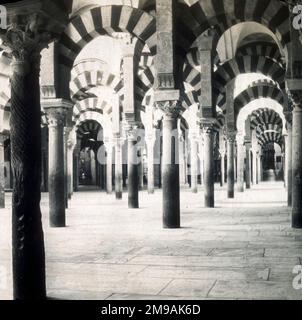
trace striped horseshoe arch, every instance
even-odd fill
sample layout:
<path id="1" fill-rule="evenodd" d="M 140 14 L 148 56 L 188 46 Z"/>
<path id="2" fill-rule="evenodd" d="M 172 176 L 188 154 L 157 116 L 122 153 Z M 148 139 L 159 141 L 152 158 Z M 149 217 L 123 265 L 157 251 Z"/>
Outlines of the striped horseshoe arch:
<path id="1" fill-rule="evenodd" d="M 282 133 L 275 131 L 266 131 L 257 136 L 257 137 L 259 144 L 263 146 L 270 143 L 276 143 L 280 145 L 281 145 L 282 141 L 283 138 Z"/>
<path id="2" fill-rule="evenodd" d="M 84 71 L 83 73 L 79 74 L 71 81 L 70 86 L 70 91 L 71 97 L 73 101 L 80 101 L 89 98 L 94 96 L 86 91 L 92 88 L 99 86 L 104 86 L 109 88 L 116 93 L 120 94 L 123 87 L 123 81 L 117 76 L 106 71 L 93 70 L 95 71 Z"/>
<path id="3" fill-rule="evenodd" d="M 264 57 L 258 56 L 244 56 L 240 57 L 237 57 L 228 61 L 219 67 L 217 71 L 214 74 L 214 89 L 216 93 L 225 91 L 225 85 L 230 81 L 240 74 L 251 73 L 260 73 L 272 79 L 278 83 L 281 89 L 285 89 L 285 68 L 281 65 L 277 63 L 270 59 Z"/>
<path id="4" fill-rule="evenodd" d="M 246 55 L 255 56 L 262 56 L 273 60 L 278 63 L 283 64 L 283 60 L 279 48 L 276 44 L 265 42 L 260 42 L 262 43 L 256 42 L 258 43 L 250 43 L 245 45 L 238 48 L 236 52 L 236 56 L 248 56 Z"/>
<path id="5" fill-rule="evenodd" d="M 277 87 L 266 83 L 261 83 L 261 82 L 250 86 L 249 88 L 241 93 L 235 98 L 234 103 L 235 114 L 238 115 L 241 109 L 248 104 L 253 101 L 262 98 L 269 98 L 276 101 L 278 103 L 282 106 L 284 106 L 284 95 L 282 91 Z M 223 108 L 221 109 L 225 110 L 225 104 Z"/>
<path id="6" fill-rule="evenodd" d="M 268 124 L 273 126 L 277 126 L 281 128 L 282 132 L 282 128 L 283 122 L 279 114 L 273 110 L 268 108 L 266 109 L 260 109 L 253 112 L 251 116 L 251 129 L 254 129 L 258 127 L 264 127 Z"/>
<path id="7" fill-rule="evenodd" d="M 93 120 L 88 120 L 79 124 L 77 131 L 77 137 L 80 141 L 85 135 L 88 135 L 96 140 L 97 140 L 98 136 L 100 130 L 102 130 L 102 127 L 97 121 Z"/>
<path id="8" fill-rule="evenodd" d="M 196 23 L 200 26 L 200 31 L 202 32 L 214 26 L 220 36 L 221 35 L 232 26 L 241 22 L 252 21 L 260 23 L 272 31 L 283 46 L 287 45 L 290 40 L 290 35 L 288 27 L 289 23 L 289 11 L 287 7 L 279 1 L 273 0 L 236 0 L 222 1 L 200 0 L 191 2 L 190 11 L 191 15 L 194 20 L 189 23 L 187 21 L 187 17 L 185 17 L 183 23 L 190 27 L 192 31 L 197 29 Z"/>
<path id="9" fill-rule="evenodd" d="M 75 17 L 71 20 L 69 25 L 63 34 L 60 40 L 60 52 L 59 63 L 71 68 L 73 66 L 75 58 L 86 45 L 95 38 L 100 35 L 110 35 L 114 32 L 128 32 L 142 41 L 137 41 L 140 50 L 144 49 L 142 44 L 146 43 L 148 46 L 152 54 L 156 54 L 156 25 L 155 18 L 142 10 L 127 6 L 122 6 L 114 5 L 112 6 L 104 6 L 91 8 L 80 15 Z"/>
<path id="10" fill-rule="evenodd" d="M 93 112 L 98 113 L 102 115 L 105 114 L 109 114 L 112 112 L 112 108 L 111 104 L 106 101 L 102 100 L 98 98 L 89 98 L 76 103 L 73 110 L 73 123 L 77 123 L 80 117 L 84 114 L 88 112 Z"/>

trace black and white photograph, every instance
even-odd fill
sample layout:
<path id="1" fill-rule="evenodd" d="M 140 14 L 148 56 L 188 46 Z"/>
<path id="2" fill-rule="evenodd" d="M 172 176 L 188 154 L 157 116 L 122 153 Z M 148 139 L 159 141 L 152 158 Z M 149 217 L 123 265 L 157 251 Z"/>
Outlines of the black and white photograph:
<path id="1" fill-rule="evenodd" d="M 161 315 L 202 318 L 202 301 L 302 300 L 302 1 L 296 0 L 33 0 L 7 1 L 0 2 L 0 301 L 100 301 L 97 320 L 134 318 L 141 312 L 141 319 L 155 319 Z M 145 301 L 145 308 L 127 307 L 127 301 Z"/>

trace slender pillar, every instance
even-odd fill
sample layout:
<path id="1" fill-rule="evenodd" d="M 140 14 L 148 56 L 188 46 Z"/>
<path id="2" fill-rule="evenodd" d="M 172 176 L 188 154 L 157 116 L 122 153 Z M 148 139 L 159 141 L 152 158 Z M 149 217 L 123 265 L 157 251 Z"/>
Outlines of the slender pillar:
<path id="1" fill-rule="evenodd" d="M 113 155 L 112 144 L 108 143 L 106 146 L 106 153 L 107 157 L 106 162 L 107 160 L 106 169 L 106 189 L 108 194 L 111 194 L 112 192 L 112 173 Z"/>
<path id="2" fill-rule="evenodd" d="M 256 185 L 257 183 L 257 151 L 253 149 L 252 153 L 253 155 L 252 168 L 253 166 L 253 184 Z"/>
<path id="3" fill-rule="evenodd" d="M 256 161 L 255 168 L 255 174 L 256 184 L 259 184 L 259 155 L 257 151 L 255 153 L 255 163 Z"/>
<path id="4" fill-rule="evenodd" d="M 121 200 L 122 198 L 122 152 L 121 139 L 119 135 L 115 137 L 115 146 L 114 144 L 115 152 L 115 193 L 116 199 Z"/>
<path id="5" fill-rule="evenodd" d="M 162 168 L 162 177 L 163 199 L 163 224 L 164 228 L 180 228 L 180 196 L 179 173 L 179 155 L 178 128 L 177 121 L 179 113 L 179 104 L 178 100 L 170 101 L 157 100 L 157 106 L 164 111 L 163 126 L 163 145 Z M 179 91 L 168 91 L 169 95 L 179 98 Z M 167 94 L 160 93 L 163 97 Z"/>
<path id="6" fill-rule="evenodd" d="M 191 149 L 190 147 L 191 159 L 191 190 L 193 193 L 197 193 L 198 191 L 197 179 L 198 171 L 198 144 L 196 134 L 194 136 L 194 134 L 190 136 L 190 143 Z"/>
<path id="7" fill-rule="evenodd" d="M 64 169 L 65 185 L 64 183 L 65 191 L 65 203 L 66 209 L 68 209 L 69 191 L 69 169 L 70 171 L 69 164 L 69 155 L 68 157 L 69 149 L 69 142 L 70 144 L 69 137 L 70 133 L 72 129 L 71 127 L 65 127 L 64 130 Z M 69 110 L 66 115 L 66 126 L 67 124 L 67 118 L 69 118 Z M 71 111 L 72 111 L 72 109 L 68 109 Z"/>
<path id="8" fill-rule="evenodd" d="M 0 208 L 5 208 L 5 179 L 4 168 L 5 164 L 4 153 L 4 143 L 6 139 L 6 136 L 2 134 L 0 134 Z"/>
<path id="9" fill-rule="evenodd" d="M 68 194 L 68 199 L 71 199 L 73 194 L 73 168 L 74 170 L 73 161 L 73 144 L 70 139 L 67 144 L 67 182 L 68 190 L 67 188 Z"/>
<path id="10" fill-rule="evenodd" d="M 236 137 L 236 133 L 228 133 L 227 142 L 227 195 L 229 199 L 234 198 L 234 193 L 235 177 L 234 158 L 235 156 L 234 151 L 235 145 L 234 147 Z"/>
<path id="11" fill-rule="evenodd" d="M 139 155 L 140 155 L 139 158 L 139 167 L 138 165 L 139 171 L 139 190 L 143 190 L 144 188 L 144 164 L 143 159 L 144 159 L 143 155 L 144 149 L 142 148 L 140 148 Z"/>
<path id="12" fill-rule="evenodd" d="M 301 105 L 302 97 L 302 90 L 299 96 L 299 101 L 296 100 L 296 104 L 293 111 L 292 136 L 292 228 L 302 228 L 302 166 L 302 109 Z"/>
<path id="13" fill-rule="evenodd" d="M 65 227 L 66 225 L 65 217 L 66 201 L 66 192 L 65 188 L 67 180 L 65 174 L 65 165 L 64 126 L 66 122 L 66 116 L 69 108 L 73 107 L 66 101 L 59 99 L 55 100 L 49 100 L 43 101 L 44 109 L 47 115 L 49 127 L 49 211 L 50 227 Z"/>
<path id="14" fill-rule="evenodd" d="M 238 168 L 237 173 L 238 171 L 237 180 L 237 191 L 241 193 L 244 192 L 244 167 L 245 151 L 244 140 L 243 135 L 238 134 L 237 137 L 237 164 Z"/>
<path id="15" fill-rule="evenodd" d="M 261 152 L 262 151 L 259 151 L 257 160 L 258 162 L 258 182 L 259 184 L 262 180 L 262 170 L 261 166 L 262 167 Z"/>
<path id="16" fill-rule="evenodd" d="M 214 152 L 213 148 L 214 140 L 214 131 L 213 126 L 209 125 L 209 126 L 204 125 L 204 187 L 205 207 L 208 208 L 214 208 L 214 158 L 213 154 Z"/>
<path id="17" fill-rule="evenodd" d="M 225 182 L 225 154 L 223 151 L 221 154 L 221 169 L 220 167 L 221 173 L 221 177 L 220 181 L 221 179 L 220 183 L 221 187 L 223 187 Z"/>
<path id="18" fill-rule="evenodd" d="M 286 158 L 287 166 L 286 164 L 287 170 L 287 182 L 288 200 L 288 206 L 291 207 L 292 205 L 292 186 L 293 188 L 292 181 L 292 156 L 293 151 L 292 146 L 292 123 L 288 121 L 287 126 L 288 135 L 287 140 L 287 145 L 286 149 L 287 151 Z"/>
<path id="19" fill-rule="evenodd" d="M 77 192 L 79 188 L 79 167 L 80 155 L 81 147 L 79 142 L 77 142 L 73 152 L 73 188 L 74 192 Z"/>
<path id="20" fill-rule="evenodd" d="M 127 124 L 126 129 L 127 136 L 128 142 L 128 195 L 128 208 L 139 208 L 139 182 L 138 165 L 137 141 L 137 132 L 138 126 L 134 124 Z"/>
<path id="21" fill-rule="evenodd" d="M 251 167 L 250 152 L 251 146 L 250 142 L 247 142 L 245 143 L 246 147 L 246 168 L 245 172 L 246 178 L 246 188 L 249 189 L 251 188 Z"/>
<path id="22" fill-rule="evenodd" d="M 147 145 L 147 158 L 148 164 L 147 162 L 148 168 L 148 192 L 149 194 L 153 194 L 154 192 L 154 151 L 155 137 L 150 137 L 150 139 L 147 139 L 146 143 Z"/>

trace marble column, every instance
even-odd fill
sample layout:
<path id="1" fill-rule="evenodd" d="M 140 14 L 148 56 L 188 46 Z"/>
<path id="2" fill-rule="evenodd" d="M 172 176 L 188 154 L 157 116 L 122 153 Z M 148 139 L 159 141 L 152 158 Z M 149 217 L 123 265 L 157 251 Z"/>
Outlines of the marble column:
<path id="1" fill-rule="evenodd" d="M 137 145 L 137 138 L 138 138 L 137 134 L 138 124 L 127 124 L 125 130 L 127 135 L 128 151 L 128 159 L 127 163 L 128 173 L 128 208 L 139 208 L 139 178 L 138 169 L 139 163 Z"/>
<path id="2" fill-rule="evenodd" d="M 67 154 L 70 152 L 69 147 L 70 143 L 69 138 L 72 128 L 68 126 L 64 126 L 64 167 L 65 185 L 65 201 L 66 209 L 68 209 L 69 191 L 69 182 L 70 178 L 69 175 L 69 171 L 73 169 L 70 168 L 70 161 L 69 163 L 70 157 L 71 156 Z M 66 125 L 68 121 L 67 118 L 69 118 L 69 114 L 72 109 L 69 109 L 67 112 L 66 117 Z"/>
<path id="3" fill-rule="evenodd" d="M 117 200 L 121 200 L 122 198 L 123 189 L 122 186 L 123 181 L 122 180 L 122 143 L 121 138 L 119 135 L 114 137 L 115 161 L 115 195 Z"/>
<path id="4" fill-rule="evenodd" d="M 152 136 L 146 140 L 147 150 L 147 154 L 148 178 L 148 194 L 153 194 L 154 192 L 154 149 L 155 141 L 156 141 L 155 137 Z"/>
<path id="5" fill-rule="evenodd" d="M 302 165 L 302 90 L 298 93 L 293 93 L 294 97 L 294 103 L 295 103 L 292 115 L 293 115 L 292 126 L 292 228 L 302 228 Z"/>
<path id="6" fill-rule="evenodd" d="M 221 182 L 220 180 L 221 187 L 223 187 L 225 183 L 225 152 L 221 152 L 221 170 L 220 168 L 221 172 Z"/>
<path id="7" fill-rule="evenodd" d="M 252 169 L 253 173 L 253 185 L 256 185 L 257 184 L 256 179 L 257 181 L 257 152 L 254 148 L 252 152 L 253 156 L 253 160 L 252 163 L 253 171 Z"/>
<path id="8" fill-rule="evenodd" d="M 161 109 L 164 113 L 163 122 L 163 145 L 162 168 L 162 178 L 163 200 L 163 224 L 164 228 L 180 228 L 180 195 L 179 172 L 178 136 L 179 138 L 178 129 L 178 121 L 177 121 L 180 110 L 179 103 L 179 91 L 169 91 L 167 95 L 164 92 L 159 94 L 161 97 L 165 97 L 169 96 L 177 99 L 169 101 L 161 100 L 157 100 L 157 107 Z"/>
<path id="9" fill-rule="evenodd" d="M 250 157 L 251 143 L 246 141 L 245 143 L 246 147 L 246 168 L 245 172 L 246 178 L 246 189 L 250 189 L 251 187 L 251 159 Z"/>
<path id="10" fill-rule="evenodd" d="M 73 162 L 73 150 L 74 146 L 71 140 L 68 140 L 67 145 L 67 183 L 68 199 L 71 199 L 73 194 L 73 171 L 74 167 Z"/>
<path id="11" fill-rule="evenodd" d="M 6 5 L 7 13 L 7 29 L 2 30 L 0 36 L 2 40 L 2 46 L 9 47 L 12 57 L 10 78 L 11 88 L 10 130 L 11 144 L 11 160 L 13 176 L 12 215 L 12 258 L 13 296 L 14 300 L 37 300 L 46 298 L 45 269 L 45 260 L 44 239 L 42 226 L 40 205 L 41 195 L 41 114 L 40 91 L 40 72 L 41 50 L 47 47 L 49 43 L 53 41 L 53 35 L 57 35 L 64 31 L 69 18 L 53 3 L 50 7 L 48 1 L 31 1 L 30 7 L 25 1 Z M 58 16 L 57 12 L 62 12 Z"/>
<path id="12" fill-rule="evenodd" d="M 255 154 L 255 163 L 256 161 L 255 168 L 255 174 L 256 184 L 259 184 L 259 152 L 256 151 Z"/>
<path id="13" fill-rule="evenodd" d="M 0 134 L 0 208 L 5 208 L 5 177 L 4 170 L 5 166 L 4 151 L 4 143 L 7 138 L 4 134 Z"/>
<path id="14" fill-rule="evenodd" d="M 59 99 L 54 100 L 50 99 L 43 102 L 44 110 L 47 116 L 49 129 L 49 211 L 50 227 L 65 227 L 66 225 L 65 211 L 66 207 L 66 184 L 67 180 L 65 174 L 65 155 L 66 153 L 64 149 L 64 127 L 66 123 L 66 118 L 68 110 L 73 106 L 67 101 Z"/>
<path id="15" fill-rule="evenodd" d="M 139 164 L 138 168 L 139 172 L 139 190 L 141 190 L 141 192 L 144 188 L 144 164 L 143 159 L 144 159 L 143 155 L 144 153 L 144 149 L 145 148 L 141 147 L 139 153 Z"/>
<path id="16" fill-rule="evenodd" d="M 241 193 L 244 192 L 244 168 L 245 150 L 244 139 L 242 134 L 237 134 L 237 166 L 238 168 L 237 173 L 238 171 L 237 180 L 237 191 Z"/>
<path id="17" fill-rule="evenodd" d="M 261 169 L 262 171 L 261 167 L 262 167 L 261 152 L 259 150 L 257 159 L 258 165 L 258 182 L 259 184 L 262 180 L 262 176 Z"/>
<path id="18" fill-rule="evenodd" d="M 287 197 L 288 206 L 291 207 L 292 205 L 292 151 L 293 153 L 292 144 L 292 122 L 291 124 L 292 119 L 290 119 L 290 122 L 287 122 L 287 133 L 288 131 L 287 142 L 286 151 L 287 151 L 286 155 L 287 179 L 287 191 L 288 199 Z"/>
<path id="19" fill-rule="evenodd" d="M 204 199 L 204 203 L 206 208 L 214 208 L 215 203 L 214 198 L 214 142 L 214 130 L 213 125 L 202 124 L 204 131 Z"/>
<path id="20" fill-rule="evenodd" d="M 106 183 L 106 190 L 108 194 L 111 194 L 112 192 L 112 174 L 113 156 L 113 147 L 111 143 L 107 143 L 109 144 L 106 144 Z"/>
<path id="21" fill-rule="evenodd" d="M 75 147 L 73 153 L 73 188 L 74 192 L 77 192 L 79 189 L 79 167 L 80 155 L 81 147 L 79 142 L 78 142 Z"/>
<path id="22" fill-rule="evenodd" d="M 234 162 L 235 154 L 234 150 L 235 146 L 236 132 L 231 132 L 233 133 L 228 133 L 227 138 L 227 197 L 230 199 L 234 198 L 234 194 L 235 176 L 235 171 Z"/>
<path id="23" fill-rule="evenodd" d="M 185 186 L 186 182 L 186 178 L 185 161 L 185 154 L 184 139 L 182 135 L 183 134 L 180 134 L 179 139 L 179 163 L 180 181 L 180 186 Z"/>
<path id="24" fill-rule="evenodd" d="M 190 142 L 190 146 L 191 162 L 191 190 L 193 193 L 197 193 L 198 191 L 198 145 L 197 136 L 196 134 L 192 134 L 189 138 Z"/>

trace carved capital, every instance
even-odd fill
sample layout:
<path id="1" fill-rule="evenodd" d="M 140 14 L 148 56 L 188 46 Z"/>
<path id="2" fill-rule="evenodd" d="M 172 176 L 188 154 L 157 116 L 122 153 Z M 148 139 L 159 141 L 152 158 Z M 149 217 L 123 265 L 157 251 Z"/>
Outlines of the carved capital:
<path id="1" fill-rule="evenodd" d="M 215 133 L 215 129 L 216 119 L 212 118 L 203 118 L 199 120 L 200 129 L 201 129 L 203 133 L 210 134 L 211 134 Z"/>
<path id="2" fill-rule="evenodd" d="M 291 91 L 290 92 L 289 98 L 291 99 L 291 100 L 293 104 L 294 108 L 296 107 L 301 109 L 302 107 L 302 90 L 293 90 Z"/>
<path id="3" fill-rule="evenodd" d="M 47 119 L 49 128 L 50 127 L 57 127 L 62 126 L 63 128 L 66 124 L 66 120 L 67 110 L 63 108 L 55 107 L 54 107 L 52 108 L 45 109 Z"/>
<path id="4" fill-rule="evenodd" d="M 228 132 L 227 135 L 227 141 L 232 142 L 230 143 L 235 143 L 236 141 L 237 132 L 233 131 L 235 132 Z"/>
<path id="5" fill-rule="evenodd" d="M 178 118 L 180 114 L 181 110 L 181 108 L 179 100 L 173 100 L 171 101 L 160 101 L 156 102 L 156 104 L 157 108 L 161 110 L 166 116 L 174 118 Z"/>
<path id="6" fill-rule="evenodd" d="M 66 100 L 62 99 L 48 99 L 46 100 L 42 100 L 41 104 L 45 112 L 49 127 L 64 126 L 69 126 L 71 131 L 71 124 L 67 123 L 71 113 L 72 113 L 73 108 L 73 104 Z"/>
<path id="7" fill-rule="evenodd" d="M 137 123 L 135 122 L 132 123 L 128 122 L 124 124 L 124 129 L 126 133 L 128 140 L 134 141 L 137 140 L 137 131 L 139 127 Z"/>
<path id="8" fill-rule="evenodd" d="M 21 1 L 16 4 L 10 4 L 6 5 L 7 11 L 7 29 L 0 29 L 0 36 L 3 42 L 2 46 L 14 57 L 15 61 L 20 61 L 28 63 L 28 65 L 35 64 L 37 58 L 40 54 L 41 50 L 47 47 L 49 43 L 57 38 L 65 28 L 68 22 L 68 16 L 54 1 L 36 0 L 29 3 Z"/>

